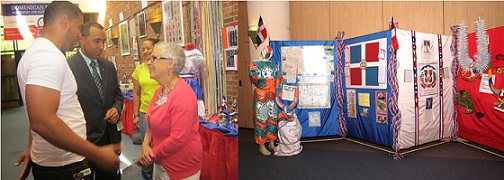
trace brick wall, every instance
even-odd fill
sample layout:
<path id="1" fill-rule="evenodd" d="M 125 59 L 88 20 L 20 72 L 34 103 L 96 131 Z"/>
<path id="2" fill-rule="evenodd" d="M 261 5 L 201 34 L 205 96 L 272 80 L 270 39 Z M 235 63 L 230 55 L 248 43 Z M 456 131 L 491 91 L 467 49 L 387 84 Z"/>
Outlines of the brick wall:
<path id="1" fill-rule="evenodd" d="M 147 37 L 141 38 L 141 40 L 138 36 L 138 21 L 136 24 L 136 33 L 134 36 L 136 36 L 138 43 L 139 59 L 134 61 L 133 50 L 133 39 L 129 37 L 130 44 L 130 55 L 121 56 L 120 49 L 119 45 L 110 47 L 107 47 L 103 54 L 105 59 L 111 56 L 115 56 L 116 63 L 118 71 L 118 77 L 120 81 L 123 80 L 123 77 L 126 73 L 127 79 L 131 79 L 131 75 L 135 68 L 135 61 L 141 62 L 145 60 L 142 57 L 142 53 L 141 44 L 148 38 L 158 38 L 151 26 L 148 24 L 153 17 L 158 16 L 162 16 L 161 2 L 148 1 L 148 7 L 144 9 L 145 14 L 147 22 Z M 137 14 L 142 11 L 140 1 L 107 1 L 107 5 L 106 10 L 104 26 L 106 29 L 110 28 L 114 37 L 119 37 L 119 29 L 118 24 L 122 21 L 119 21 L 119 13 L 123 12 L 124 20 L 128 20 L 132 18 L 136 18 Z M 113 25 L 109 27 L 109 19 L 112 19 Z M 161 31 L 159 39 L 163 41 L 162 30 Z M 130 34 L 130 37 L 134 35 Z"/>
<path id="2" fill-rule="evenodd" d="M 118 72 L 118 77 L 120 81 L 125 73 L 129 79 L 135 68 L 134 61 L 143 61 L 141 51 L 141 44 L 148 38 L 158 38 L 149 24 L 150 20 L 158 16 L 162 16 L 162 3 L 159 1 L 148 1 L 148 7 L 144 10 L 147 22 L 147 37 L 138 39 L 138 29 L 136 30 L 138 43 L 138 47 L 140 59 L 138 60 L 134 60 L 133 55 L 133 48 L 130 49 L 130 55 L 124 56 L 120 56 L 120 47 L 118 46 L 107 47 L 103 54 L 104 58 L 108 58 L 110 56 L 115 56 Z M 119 32 L 118 24 L 120 23 L 119 18 L 119 13 L 123 12 L 124 19 L 136 18 L 136 14 L 142 10 L 140 1 L 107 1 L 107 3 L 104 26 L 106 30 L 110 27 L 114 38 L 119 36 L 118 30 Z M 232 26 L 238 24 L 238 1 L 228 1 L 226 2 L 222 2 L 224 27 Z M 226 71 L 226 81 L 227 87 L 226 87 L 228 103 L 231 104 L 234 99 L 238 99 L 238 71 Z M 184 1 L 183 3 L 185 34 L 185 42 L 190 42 L 189 22 L 189 18 L 186 18 L 188 14 L 188 2 Z M 162 27 L 161 32 L 159 37 L 160 41 L 164 40 Z M 113 26 L 108 26 L 109 19 L 113 19 Z M 131 48 L 133 45 L 132 38 L 129 38 Z"/>
<path id="3" fill-rule="evenodd" d="M 228 1 L 226 2 L 222 2 L 222 6 L 223 10 L 222 9 L 223 17 L 223 23 L 224 27 L 232 26 L 238 24 L 238 1 Z M 231 105 L 234 99 L 238 99 L 238 71 L 226 71 L 226 82 L 227 88 L 226 86 L 228 103 L 231 107 Z M 238 70 L 242 71 L 241 69 Z"/>

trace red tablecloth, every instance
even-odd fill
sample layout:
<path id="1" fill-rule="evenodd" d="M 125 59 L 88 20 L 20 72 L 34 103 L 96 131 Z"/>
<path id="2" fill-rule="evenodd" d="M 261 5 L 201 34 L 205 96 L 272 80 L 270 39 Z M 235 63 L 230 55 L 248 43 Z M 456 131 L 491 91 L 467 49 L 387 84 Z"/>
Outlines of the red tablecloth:
<path id="1" fill-rule="evenodd" d="M 236 137 L 226 136 L 221 132 L 217 130 L 213 130 L 201 125 L 200 124 L 199 132 L 201 136 L 203 151 L 203 164 L 200 178 L 203 180 L 238 180 L 238 138 Z M 132 133 L 136 128 L 132 121 L 133 110 L 132 109 L 132 100 L 124 99 L 124 107 L 122 113 L 122 120 L 123 126 L 122 133 L 124 133 L 131 137 Z"/>
<path id="2" fill-rule="evenodd" d="M 123 103 L 124 105 L 122 113 L 122 118 L 123 128 L 121 132 L 131 137 L 132 136 L 132 132 L 136 129 L 136 127 L 133 123 L 133 119 L 132 117 L 134 113 L 133 114 L 133 109 L 132 100 L 126 99 L 124 99 Z"/>
<path id="3" fill-rule="evenodd" d="M 203 164 L 200 178 L 203 180 L 234 180 L 238 179 L 238 138 L 236 137 L 225 136 L 223 133 L 217 130 L 213 130 L 201 125 L 200 124 L 199 132 L 200 132 L 203 149 Z"/>

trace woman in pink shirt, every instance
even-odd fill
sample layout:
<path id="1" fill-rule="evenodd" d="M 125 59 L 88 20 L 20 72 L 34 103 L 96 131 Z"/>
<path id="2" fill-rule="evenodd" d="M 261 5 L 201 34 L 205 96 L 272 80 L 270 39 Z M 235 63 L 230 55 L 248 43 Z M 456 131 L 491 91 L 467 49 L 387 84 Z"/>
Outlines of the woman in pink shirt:
<path id="1" fill-rule="evenodd" d="M 185 64 L 185 52 L 180 45 L 172 43 L 157 43 L 155 47 L 150 60 L 146 63 L 150 71 L 151 78 L 159 82 L 161 86 L 156 90 L 146 113 L 145 119 L 148 125 L 146 133 L 142 145 L 141 156 L 134 161 L 138 165 L 144 167 L 154 163 L 154 179 L 199 179 L 202 165 L 202 157 L 203 151 L 199 132 L 198 131 L 199 126 L 197 100 L 195 95 L 190 86 L 178 75 Z"/>

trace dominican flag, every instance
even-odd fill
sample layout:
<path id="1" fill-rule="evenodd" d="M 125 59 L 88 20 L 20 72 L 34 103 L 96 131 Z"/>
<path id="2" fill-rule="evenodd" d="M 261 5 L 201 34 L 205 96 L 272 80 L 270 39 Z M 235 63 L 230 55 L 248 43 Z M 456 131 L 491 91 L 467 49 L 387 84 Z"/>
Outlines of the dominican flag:
<path id="1" fill-rule="evenodd" d="M 393 16 L 392 15 L 392 20 L 391 20 L 389 25 L 389 29 L 392 30 L 392 40 L 391 38 L 393 48 L 395 49 L 393 50 L 397 50 L 399 47 L 399 46 L 396 35 L 396 30 L 398 27 L 398 22 L 395 21 Z"/>
<path id="2" fill-rule="evenodd" d="M 267 30 L 263 21 L 262 16 L 260 16 L 258 23 L 258 27 L 257 34 L 256 38 L 257 46 L 259 46 L 264 42 L 268 35 L 267 32 Z"/>

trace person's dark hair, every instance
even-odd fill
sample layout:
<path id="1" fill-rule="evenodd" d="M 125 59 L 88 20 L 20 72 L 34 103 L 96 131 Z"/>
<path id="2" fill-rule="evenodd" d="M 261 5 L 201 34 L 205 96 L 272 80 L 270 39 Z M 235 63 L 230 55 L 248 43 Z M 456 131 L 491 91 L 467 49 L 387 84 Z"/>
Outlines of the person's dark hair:
<path id="1" fill-rule="evenodd" d="M 68 16 L 70 20 L 77 19 L 84 14 L 81 11 L 78 6 L 67 1 L 52 1 L 47 7 L 44 12 L 44 18 L 43 16 L 44 24 L 45 26 L 50 25 L 56 22 L 59 16 L 63 15 L 67 15 Z"/>
<path id="2" fill-rule="evenodd" d="M 97 28 L 101 30 L 105 29 L 104 28 L 102 25 L 96 22 L 90 22 L 92 21 L 84 23 L 81 29 L 81 33 L 82 37 L 87 37 L 90 33 L 90 28 L 92 27 Z"/>
<path id="3" fill-rule="evenodd" d="M 144 41 L 148 41 L 152 42 L 153 45 L 157 44 L 159 41 L 159 39 L 149 38 Z"/>

